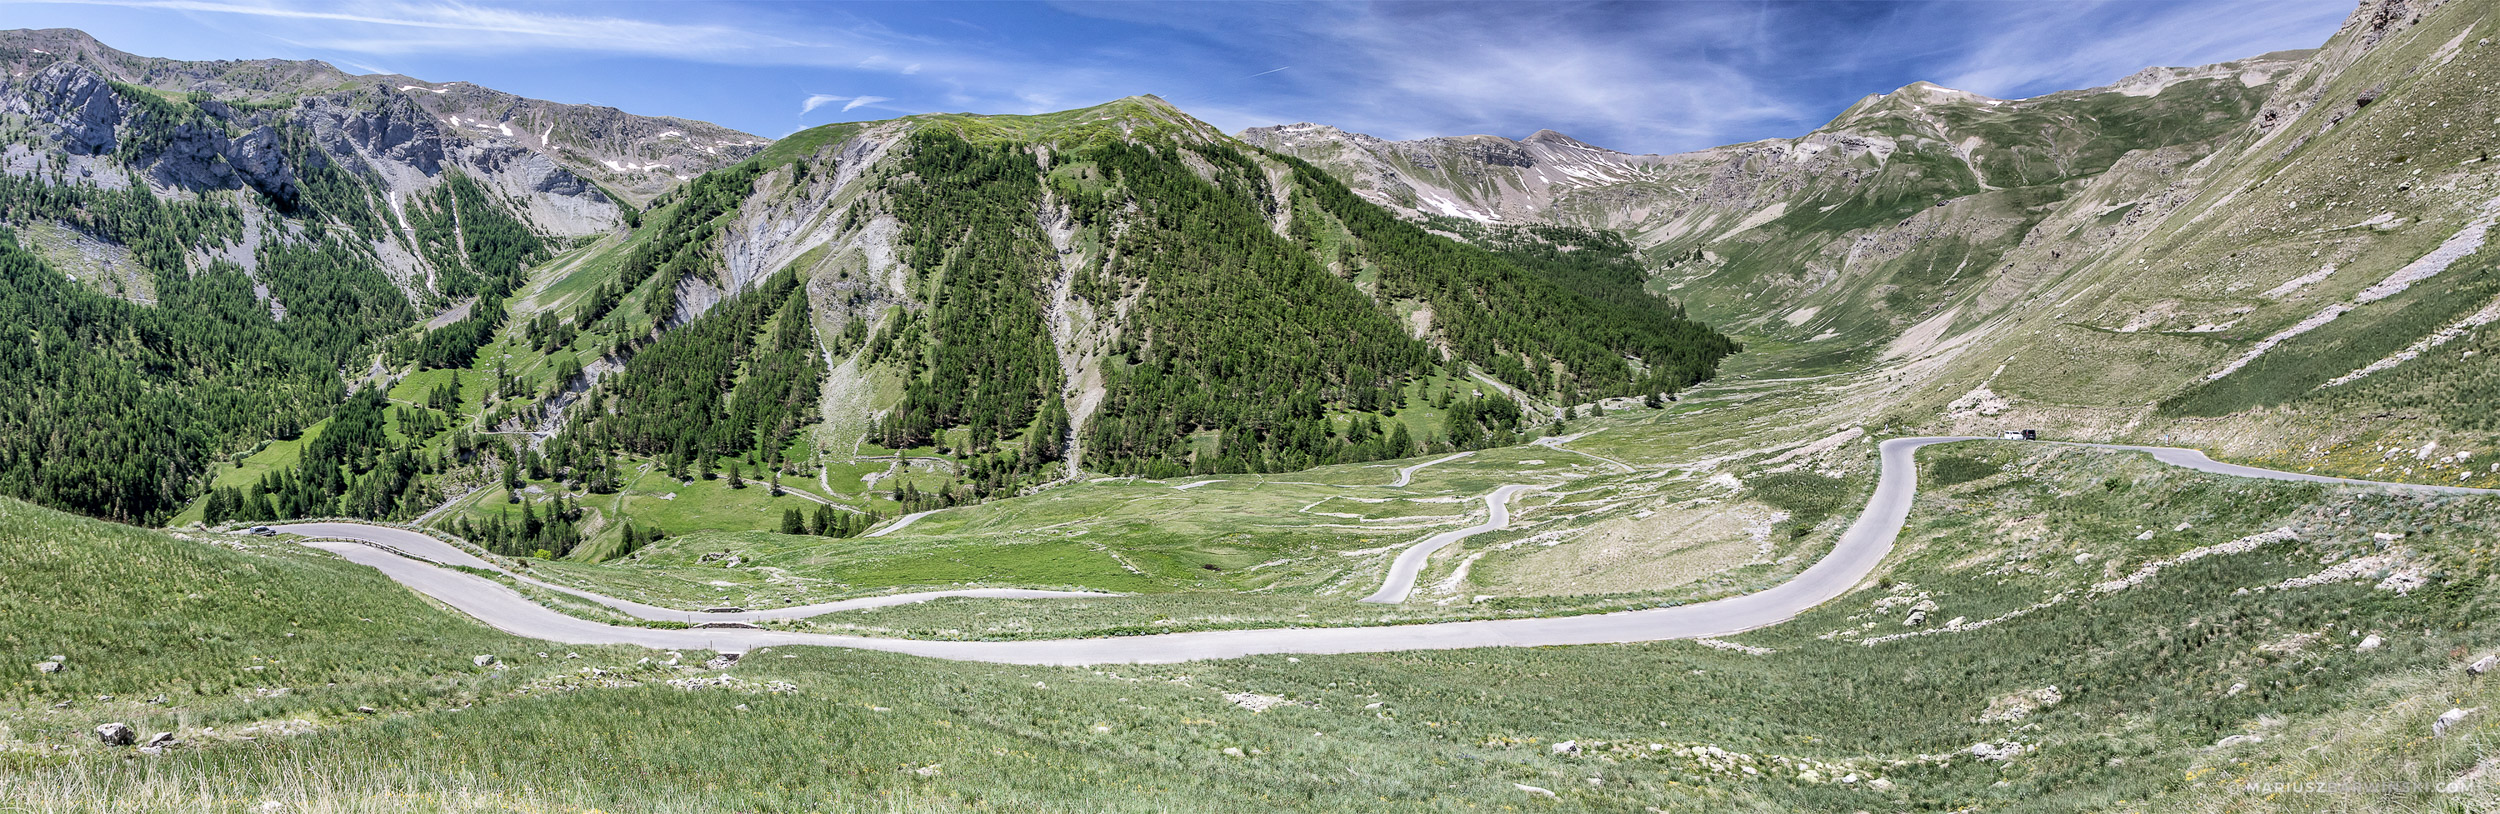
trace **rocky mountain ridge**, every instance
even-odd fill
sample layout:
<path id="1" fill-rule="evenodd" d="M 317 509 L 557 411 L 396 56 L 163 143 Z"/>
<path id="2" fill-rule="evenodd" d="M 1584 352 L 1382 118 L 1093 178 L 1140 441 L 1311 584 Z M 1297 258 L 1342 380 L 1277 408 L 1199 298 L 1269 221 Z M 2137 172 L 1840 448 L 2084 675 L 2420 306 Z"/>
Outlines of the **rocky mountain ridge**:
<path id="1" fill-rule="evenodd" d="M 412 304 L 436 308 L 464 295 L 440 283 L 475 271 L 454 258 L 466 243 L 455 217 L 448 235 L 425 234 L 423 209 L 440 209 L 452 174 L 474 181 L 489 194 L 477 202 L 507 211 L 540 235 L 559 239 L 597 235 L 626 225 L 644 202 L 687 179 L 755 153 L 769 141 L 709 124 L 522 98 L 466 83 L 429 83 L 394 75 L 351 75 L 319 61 L 262 60 L 193 62 L 136 56 L 112 49 L 73 29 L 0 31 L 0 111 L 10 134 L 0 160 L 7 173 L 112 191 L 138 185 L 167 200 L 207 196 L 242 206 L 253 224 L 234 244 L 194 246 L 194 266 L 222 257 L 256 273 L 258 244 L 298 233 L 278 225 L 303 214 L 308 176 L 336 169 L 346 174 L 324 182 L 330 211 L 313 217 L 347 227 Z M 450 253 L 426 244 L 449 238 Z"/>
<path id="2" fill-rule="evenodd" d="M 2390 450 L 2477 449 L 2500 439 L 2477 411 L 2500 387 L 2477 360 L 2494 349 L 2488 234 L 2496 207 L 2489 161 L 2495 93 L 2487 66 L 2498 3 L 2368 0 L 2319 51 L 2277 53 L 2197 68 L 2149 68 L 2106 87 L 1996 101 L 1922 83 L 1863 99 L 1811 134 L 1669 156 L 1566 153 L 1491 137 L 1388 142 L 1313 126 L 1253 129 L 1244 138 L 1322 164 L 1373 199 L 1415 215 L 1617 229 L 1643 248 L 1657 289 L 1673 292 L 1704 317 L 1786 344 L 1814 364 L 1873 373 L 1884 383 L 1855 397 L 1847 419 L 1957 432 L 2044 425 L 2081 437 L 2200 442 L 2223 453 L 2360 474 L 2430 466 L 2444 477 L 2489 482 L 2500 470 L 2381 460 Z M 1568 165 L 1588 176 L 1549 184 Z"/>
<path id="3" fill-rule="evenodd" d="M 305 97 L 406 96 L 445 133 L 463 141 L 519 148 L 542 155 L 639 206 L 679 182 L 753 154 L 771 140 L 705 122 L 662 116 L 642 116 L 603 106 L 566 104 L 526 98 L 466 82 L 432 82 L 395 74 L 353 75 L 321 61 L 276 59 L 189 61 L 138 56 L 112 49 L 73 29 L 0 31 L 0 67 L 17 77 L 56 63 L 75 64 L 107 79 L 178 94 L 201 92 L 222 100 L 283 105 Z"/>

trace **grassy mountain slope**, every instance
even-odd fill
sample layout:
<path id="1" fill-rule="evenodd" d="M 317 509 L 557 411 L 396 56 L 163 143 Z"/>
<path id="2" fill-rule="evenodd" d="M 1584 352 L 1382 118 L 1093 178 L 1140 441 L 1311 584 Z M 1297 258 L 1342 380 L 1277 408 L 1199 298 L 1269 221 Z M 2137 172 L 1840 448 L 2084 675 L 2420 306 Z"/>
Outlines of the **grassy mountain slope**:
<path id="1" fill-rule="evenodd" d="M 1517 142 L 1486 135 L 1392 143 L 1311 124 L 1252 129 L 1241 134 L 1253 143 L 1311 159 L 1378 201 L 1416 214 L 1515 224 L 1563 224 L 1620 231 L 1641 248 L 1667 289 L 1704 317 L 1763 336 L 1824 342 L 1852 350 L 1888 339 L 1934 313 L 1930 308 L 1998 265 L 1998 259 L 2053 211 L 2132 152 L 2176 149 L 2194 159 L 2220 135 L 2252 118 L 2274 78 L 2294 68 L 2300 54 L 2280 54 L 2201 68 L 2148 73 L 2113 86 L 2020 100 L 1997 100 L 1922 83 L 1865 98 L 1811 134 L 1667 156 L 1628 156 L 1546 131 Z"/>
<path id="2" fill-rule="evenodd" d="M 1982 431 L 2042 425 L 2074 437 L 2182 442 L 2287 467 L 2449 483 L 2500 483 L 2491 461 L 2489 347 L 2495 295 L 2485 235 L 2500 207 L 2489 168 L 2490 82 L 2478 72 L 2493 3 L 2365 3 L 2325 47 L 2191 69 L 2152 69 L 2105 88 L 1995 101 L 1922 83 L 1863 100 L 1811 135 L 1672 156 L 1624 156 L 1545 134 L 1518 143 L 1470 139 L 1388 143 L 1307 126 L 1253 130 L 1244 137 L 1316 160 L 1378 199 L 1432 216 L 1614 228 L 1643 249 L 1656 283 L 1703 316 L 1805 365 L 1863 368 L 1867 409 L 1856 419 L 1889 426 Z M 1436 214 L 1435 199 L 1466 204 Z"/>
<path id="3" fill-rule="evenodd" d="M 1 298 L 53 347 L 17 370 L 4 401 L 18 426 L 0 450 L 0 490 L 134 523 L 165 521 L 217 483 L 258 507 L 266 498 L 308 510 L 411 515 L 443 499 L 445 460 L 360 439 L 341 447 L 351 478 L 288 466 L 291 479 L 228 483 L 219 465 L 271 444 L 296 445 L 359 383 L 412 368 L 469 368 L 514 311 L 529 266 L 641 217 L 621 188 L 648 198 L 681 179 L 750 154 L 764 141 L 707 125 L 527 100 L 459 83 L 443 87 L 399 77 L 349 75 L 320 62 L 164 60 L 121 53 L 72 30 L 0 31 L 0 228 L 11 234 L 0 254 L 18 273 L 55 279 L 10 287 Z M 510 415 L 455 421 L 437 404 L 379 418 L 374 437 L 437 436 L 452 423 L 494 432 Z M 552 324 L 526 338 L 553 352 Z M 475 462 L 473 447 L 448 456 L 452 467 Z M 563 364 L 596 364 L 587 346 Z"/>
<path id="4" fill-rule="evenodd" d="M 633 300 L 668 334 L 617 339 L 624 380 L 590 387 L 550 446 L 558 471 L 604 455 L 616 439 L 689 483 L 730 468 L 799 478 L 888 459 L 880 505 L 910 510 L 1013 493 L 1089 471 L 1154 475 L 1283 470 L 1506 442 L 1546 419 L 1521 413 L 1513 396 L 1566 405 L 1589 396 L 1668 392 L 1705 379 L 1733 345 L 1641 289 L 1637 276 L 1592 274 L 1567 287 L 1510 259 L 1388 218 L 1310 169 L 1256 153 L 1150 96 L 1043 116 L 937 115 L 803 131 L 753 160 L 710 174 L 657 201 L 641 232 L 606 253 L 621 263 L 581 263 L 551 286 L 600 291 L 571 316 L 586 331 L 601 330 Z M 682 431 L 738 411 L 757 362 L 747 349 L 767 310 L 748 304 L 762 290 L 805 293 L 777 322 L 810 321 L 826 370 L 816 404 L 777 390 L 767 433 Z M 636 392 L 736 393 L 657 410 Z M 683 345 L 722 354 L 707 361 L 666 349 Z"/>
<path id="5" fill-rule="evenodd" d="M 0 544 L 25 569 L 0 583 L 0 602 L 18 623 L 0 637 L 12 665 L 66 655 L 66 670 L 12 679 L 0 701 L 0 793 L 39 810 L 324 806 L 357 810 L 1222 810 L 1249 798 L 1295 810 L 1430 810 L 1509 804 L 1678 811 L 1984 806 L 2009 811 L 2237 806 L 2322 810 L 2489 801 L 2489 787 L 2437 793 L 2484 758 L 2470 748 L 2489 723 L 2429 738 L 2429 720 L 2448 707 L 2488 703 L 2489 683 L 2465 681 L 2457 665 L 2488 650 L 2491 601 L 2474 541 L 2495 521 L 2483 503 L 2218 479 L 2100 452 L 1991 444 L 1939 450 L 1889 580 L 1788 625 L 1739 638 L 1762 653 L 1687 644 L 1284 658 L 1103 669 L 961 665 L 880 654 L 770 648 L 723 669 L 604 648 L 552 648 L 508 639 L 419 604 L 378 577 L 290 543 L 176 538 L 0 500 Z M 2266 796 L 2316 755 L 2288 755 L 2322 726 L 2341 731 L 2331 768 L 2359 782 L 2318 793 Z M 2379 576 L 2279 587 L 2358 557 L 2431 578 L 2408 592 L 2373 585 Z M 184 741 L 155 758 L 97 745 L 88 729 L 114 719 Z M 2298 536 L 2193 558 L 2111 591 L 2090 588 L 2150 563 L 2287 526 Z M 1919 603 L 1987 625 L 1900 624 Z M 2440 527 L 2386 549 L 2374 530 Z M 2173 632 L 2146 637 L 2146 618 Z"/>

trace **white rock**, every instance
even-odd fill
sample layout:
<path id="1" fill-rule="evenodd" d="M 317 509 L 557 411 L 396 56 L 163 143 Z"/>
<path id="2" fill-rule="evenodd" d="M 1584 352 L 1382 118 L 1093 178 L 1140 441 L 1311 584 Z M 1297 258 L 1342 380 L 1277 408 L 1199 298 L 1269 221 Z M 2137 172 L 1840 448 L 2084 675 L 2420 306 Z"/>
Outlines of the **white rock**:
<path id="1" fill-rule="evenodd" d="M 2385 641 L 2379 634 L 2373 633 L 2366 636 L 2356 647 L 2357 652 L 2367 652 L 2377 650 L 2384 646 Z"/>
<path id="2" fill-rule="evenodd" d="M 2444 736 L 2448 730 L 2455 727 L 2480 708 L 2453 708 L 2439 716 L 2433 724 L 2433 733 L 2435 737 Z"/>
<path id="3" fill-rule="evenodd" d="M 1550 745 L 1550 752 L 1557 755 L 1576 755 L 1580 753 L 1580 748 L 1576 741 L 1563 741 Z"/>
<path id="4" fill-rule="evenodd" d="M 1220 751 L 1224 754 L 1231 757 L 1245 757 L 1244 752 L 1238 747 L 1226 747 Z"/>
<path id="5" fill-rule="evenodd" d="M 180 742 L 172 732 L 159 732 L 137 750 L 144 755 L 161 755 L 168 749 L 179 746 Z"/>
<path id="6" fill-rule="evenodd" d="M 2260 743 L 2265 739 L 2259 734 L 2242 734 L 2225 737 L 2216 742 L 2212 748 L 2217 749 L 2225 749 L 2248 744 Z"/>
<path id="7" fill-rule="evenodd" d="M 1979 759 L 1999 762 L 2008 761 L 2031 748 L 2019 742 L 2001 741 L 1995 743 L 1983 742 L 1977 743 L 1968 748 L 1966 752 Z"/>
<path id="8" fill-rule="evenodd" d="M 2482 675 L 2490 672 L 2500 665 L 2500 655 L 2487 655 L 2467 666 L 2468 675 Z"/>
<path id="9" fill-rule="evenodd" d="M 136 742 L 136 731 L 125 723 L 113 722 L 97 726 L 94 732 L 101 742 L 108 746 L 129 746 Z"/>
<path id="10" fill-rule="evenodd" d="M 1894 788 L 1894 784 L 1887 779 L 1881 778 L 1877 778 L 1872 780 L 1868 783 L 1868 787 L 1874 790 L 1881 791 L 1888 791 Z"/>
<path id="11" fill-rule="evenodd" d="M 498 660 L 496 656 L 492 655 L 479 655 L 472 658 L 474 665 L 482 668 L 496 664 Z"/>
<path id="12" fill-rule="evenodd" d="M 1558 795 L 1548 789 L 1524 784 L 1514 783 L 1514 787 L 1520 791 L 1549 798 L 1554 798 Z"/>
<path id="13" fill-rule="evenodd" d="M 46 661 L 35 664 L 34 668 L 38 673 L 45 674 L 59 673 L 64 667 L 63 663 L 59 662 Z"/>

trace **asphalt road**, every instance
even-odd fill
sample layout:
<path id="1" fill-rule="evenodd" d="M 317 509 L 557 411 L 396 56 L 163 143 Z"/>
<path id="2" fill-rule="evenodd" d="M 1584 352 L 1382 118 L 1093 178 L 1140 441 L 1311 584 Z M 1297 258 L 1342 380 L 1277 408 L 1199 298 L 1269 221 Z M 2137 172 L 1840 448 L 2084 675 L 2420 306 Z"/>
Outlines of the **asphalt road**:
<path id="1" fill-rule="evenodd" d="M 1507 527 L 1509 518 L 1509 501 L 1520 491 L 1539 487 L 1528 485 L 1506 485 L 1498 488 L 1484 498 L 1490 510 L 1490 519 L 1485 523 L 1434 535 L 1406 549 L 1396 558 L 1384 583 L 1376 592 L 1359 601 L 1378 604 L 1396 604 L 1404 602 L 1411 592 L 1417 575 L 1432 555 L 1442 548 L 1474 535 Z"/>
<path id="2" fill-rule="evenodd" d="M 1756 593 L 1676 607 L 1554 618 L 1497 620 L 1363 627 L 1213 631 L 1103 638 L 1001 642 L 938 642 L 745 629 L 665 630 L 614 626 L 567 616 L 544 607 L 495 582 L 352 542 L 308 543 L 378 569 L 391 578 L 501 630 L 525 637 L 575 644 L 625 644 L 661 648 L 740 652 L 765 646 L 810 645 L 880 650 L 955 660 L 1026 664 L 1168 663 L 1263 654 L 1317 654 L 1640 642 L 1728 635 L 1780 623 L 1847 592 L 1872 573 L 1890 551 L 1916 496 L 1914 451 L 1930 444 L 1982 439 L 1960 437 L 1898 438 L 1881 443 L 1881 473 L 1869 504 L 1826 556 L 1790 581 Z M 2193 451 L 2111 445 L 2087 445 L 2151 453 L 2164 463 L 2227 475 L 2486 494 L 2500 492 L 2345 480 L 2219 463 Z M 329 522 L 285 527 L 288 532 L 365 540 L 407 551 L 432 550 L 409 538 L 425 536 L 386 527 Z"/>
<path id="3" fill-rule="evenodd" d="M 359 541 L 358 547 L 379 548 L 435 563 L 493 570 L 522 582 L 583 598 L 641 619 L 696 624 L 711 622 L 748 622 L 812 617 L 834 612 L 901 605 L 948 597 L 1005 598 L 1100 598 L 1120 596 L 1114 593 L 1000 588 L 940 590 L 886 595 L 772 609 L 719 613 L 683 610 L 653 606 L 551 583 L 505 569 L 446 542 L 425 534 L 398 528 L 355 523 L 321 522 L 270 526 L 276 531 L 313 538 L 333 538 Z"/>
<path id="4" fill-rule="evenodd" d="M 913 524 L 919 520 L 933 513 L 935 509 L 903 515 L 892 524 L 864 535 L 864 537 L 882 537 L 901 530 Z"/>

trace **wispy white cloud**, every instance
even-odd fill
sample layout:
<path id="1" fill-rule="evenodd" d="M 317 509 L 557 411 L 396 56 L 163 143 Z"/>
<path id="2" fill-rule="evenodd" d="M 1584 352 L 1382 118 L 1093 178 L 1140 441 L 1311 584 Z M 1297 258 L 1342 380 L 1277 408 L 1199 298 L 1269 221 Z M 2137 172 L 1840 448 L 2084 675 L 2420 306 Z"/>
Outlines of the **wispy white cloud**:
<path id="1" fill-rule="evenodd" d="M 834 102 L 845 102 L 839 109 L 843 113 L 864 106 L 873 105 L 894 100 L 888 97 L 869 95 L 851 96 L 819 93 L 809 95 L 803 100 L 801 115 L 813 112 L 819 108 Z"/>
<path id="2" fill-rule="evenodd" d="M 611 16 L 586 16 L 455 3 L 384 3 L 359 6 L 356 11 L 342 11 L 328 4 L 310 6 L 279 2 L 221 2 L 217 0 L 53 0 L 70 4 L 126 7 L 385 28 L 397 31 L 397 36 L 385 38 L 345 37 L 334 42 L 350 46 L 342 49 L 372 53 L 403 52 L 482 43 L 477 39 L 525 39 L 579 49 L 665 53 L 718 48 L 740 42 L 748 46 L 801 44 L 763 33 L 716 25 L 661 23 Z"/>
<path id="3" fill-rule="evenodd" d="M 1990 26 L 1974 29 L 1965 49 L 1944 65 L 1937 81 L 1944 85 L 2000 97 L 2025 96 L 2065 89 L 2105 85 L 2153 64 L 2191 66 L 2226 61 L 2281 49 L 2314 47 L 2346 17 L 2348 4 L 2290 3 L 2277 0 L 2214 0 L 2202 3 L 2103 2 L 2010 4 Z"/>
<path id="4" fill-rule="evenodd" d="M 637 18 L 610 13 L 586 14 L 557 10 L 584 6 L 500 6 L 481 3 L 387 0 L 350 5 L 300 0 L 34 0 L 46 4 L 114 7 L 253 19 L 280 29 L 263 33 L 314 48 L 368 55 L 424 55 L 453 53 L 512 54 L 563 52 L 607 54 L 741 65 L 839 65 L 892 74 L 916 73 L 929 58 L 905 66 L 885 53 L 926 48 L 933 44 L 827 8 L 810 9 L 815 20 L 804 26 L 737 25 L 698 19 Z M 978 65 L 979 55 L 959 52 L 951 57 Z M 612 13 L 636 5 L 592 6 Z"/>
<path id="5" fill-rule="evenodd" d="M 547 5 L 490 0 L 35 0 L 53 16 L 81 5 L 137 9 L 168 27 L 251 32 L 249 50 L 282 43 L 285 51 L 359 67 L 377 65 L 450 72 L 445 78 L 492 78 L 468 66 L 602 57 L 627 67 L 608 80 L 570 78 L 573 93 L 645 93 L 656 84 L 732 126 L 779 128 L 791 94 L 801 97 L 801 115 L 878 109 L 1040 112 L 1152 92 L 1226 129 L 1309 119 L 1397 139 L 1479 132 L 1517 137 L 1547 127 L 1620 150 L 1667 151 L 1803 133 L 1861 96 L 1923 79 L 2001 97 L 2106 83 L 2150 64 L 2195 64 L 2317 44 L 2349 8 L 2349 0 L 2063 0 L 2053 3 L 1776 3 L 1702 0 L 1674 3 L 1178 3 L 1061 1 L 1044 8 L 955 6 L 936 14 L 917 6 L 759 3 Z M 756 67 L 807 69 L 809 85 L 845 87 L 847 94 L 817 94 L 755 78 Z"/>

